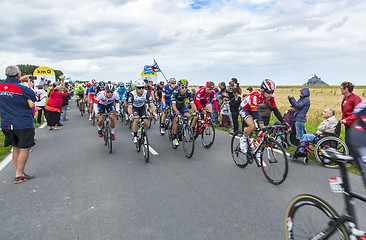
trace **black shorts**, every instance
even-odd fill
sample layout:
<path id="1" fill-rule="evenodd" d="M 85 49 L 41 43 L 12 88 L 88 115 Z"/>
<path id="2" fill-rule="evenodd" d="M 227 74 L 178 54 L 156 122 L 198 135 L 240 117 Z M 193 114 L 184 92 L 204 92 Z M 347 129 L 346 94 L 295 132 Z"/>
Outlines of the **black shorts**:
<path id="1" fill-rule="evenodd" d="M 250 117 L 253 117 L 250 111 L 247 110 L 243 108 L 242 107 L 239 111 L 239 114 L 243 120 L 244 121 Z"/>
<path id="2" fill-rule="evenodd" d="M 133 116 L 147 117 L 147 114 L 145 105 L 141 106 L 143 107 L 135 107 L 133 106 L 132 108 Z"/>
<path id="3" fill-rule="evenodd" d="M 3 132 L 5 136 L 4 147 L 6 147 L 10 145 L 14 147 L 21 148 L 29 148 L 34 146 L 35 145 L 34 138 L 35 132 L 34 128 L 27 128 L 29 129 L 15 130 L 10 130 L 2 129 L 2 133 Z"/>

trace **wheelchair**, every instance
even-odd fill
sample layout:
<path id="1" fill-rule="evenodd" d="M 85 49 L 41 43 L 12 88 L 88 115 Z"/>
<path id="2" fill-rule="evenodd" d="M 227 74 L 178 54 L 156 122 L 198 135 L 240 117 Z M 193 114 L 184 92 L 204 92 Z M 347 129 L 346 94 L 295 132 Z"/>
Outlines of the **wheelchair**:
<path id="1" fill-rule="evenodd" d="M 305 147 L 305 152 L 306 156 L 302 158 L 305 165 L 309 162 L 308 154 L 315 155 L 315 159 L 323 166 L 330 168 L 337 168 L 338 164 L 329 160 L 329 159 L 325 158 L 320 150 L 323 149 L 327 149 L 331 148 L 345 155 L 349 155 L 349 150 L 347 146 L 343 140 L 339 138 L 341 130 L 341 123 L 340 120 L 336 126 L 335 132 L 325 132 L 321 135 L 317 135 L 312 142 L 307 142 L 305 141 L 299 142 L 295 152 L 299 151 L 299 147 Z M 302 142 L 306 145 L 301 146 Z"/>

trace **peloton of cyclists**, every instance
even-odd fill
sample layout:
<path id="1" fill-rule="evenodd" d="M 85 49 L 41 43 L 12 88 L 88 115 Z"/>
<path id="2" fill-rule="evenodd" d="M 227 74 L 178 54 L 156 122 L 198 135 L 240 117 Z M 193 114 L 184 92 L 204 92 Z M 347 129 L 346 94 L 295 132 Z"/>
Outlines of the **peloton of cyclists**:
<path id="1" fill-rule="evenodd" d="M 185 103 L 186 100 L 188 100 L 191 106 L 192 111 L 195 113 L 198 112 L 194 103 L 194 96 L 191 91 L 187 89 L 188 85 L 188 81 L 185 79 L 180 79 L 178 82 L 178 89 L 174 91 L 171 97 L 172 107 L 172 112 L 174 117 L 173 128 L 173 143 L 175 146 L 179 146 L 179 142 L 177 138 L 178 122 L 178 118 L 179 114 L 185 115 L 189 115 L 189 111 Z"/>
<path id="2" fill-rule="evenodd" d="M 167 114 L 166 109 L 168 105 L 171 107 L 171 97 L 174 91 L 177 90 L 176 81 L 176 79 L 174 78 L 170 78 L 169 80 L 169 84 L 165 85 L 162 92 L 162 98 L 161 103 L 163 114 L 162 112 L 161 121 L 161 134 L 165 134 L 165 122 L 166 116 Z"/>
<path id="3" fill-rule="evenodd" d="M 133 143 L 137 145 L 138 139 L 137 140 L 138 123 L 139 119 L 134 119 L 135 116 L 135 118 L 142 117 L 147 117 L 147 111 L 145 103 L 147 102 L 152 110 L 152 111 L 156 120 L 157 116 L 155 112 L 155 107 L 152 100 L 150 91 L 146 90 L 144 81 L 138 79 L 135 83 L 136 90 L 130 92 L 128 98 L 128 112 L 130 115 L 131 122 L 133 119 L 133 124 L 132 128 L 133 132 Z M 148 128 L 148 123 L 147 119 L 144 119 L 144 124 L 146 128 L 147 130 Z"/>
<path id="4" fill-rule="evenodd" d="M 97 113 L 99 113 L 98 120 L 97 125 L 98 123 L 98 133 L 99 137 L 103 137 L 102 129 L 103 115 L 106 111 L 109 115 L 110 120 L 111 124 L 111 136 L 112 140 L 115 140 L 115 134 L 114 136 L 116 122 L 115 119 L 115 114 L 119 115 L 118 114 L 119 106 L 119 99 L 118 95 L 115 91 L 115 86 L 111 84 L 107 84 L 105 87 L 105 91 L 103 91 L 99 92 L 96 98 L 95 104 L 97 104 Z"/>

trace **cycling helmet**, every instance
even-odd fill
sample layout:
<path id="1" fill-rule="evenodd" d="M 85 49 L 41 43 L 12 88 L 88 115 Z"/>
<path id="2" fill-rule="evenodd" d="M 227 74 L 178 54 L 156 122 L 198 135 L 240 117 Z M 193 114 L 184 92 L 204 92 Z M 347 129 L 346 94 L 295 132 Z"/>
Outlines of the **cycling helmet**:
<path id="1" fill-rule="evenodd" d="M 100 87 L 104 87 L 105 85 L 105 84 L 102 80 L 99 84 Z"/>
<path id="2" fill-rule="evenodd" d="M 271 80 L 270 79 L 266 79 L 262 82 L 261 87 L 261 88 L 265 90 L 267 92 L 274 92 L 276 89 L 275 83 Z"/>
<path id="3" fill-rule="evenodd" d="M 89 89 L 92 85 L 91 83 L 87 83 L 86 85 Z"/>
<path id="4" fill-rule="evenodd" d="M 142 80 L 139 79 L 135 81 L 135 85 L 136 89 L 138 87 L 145 87 L 145 82 Z"/>
<path id="5" fill-rule="evenodd" d="M 174 82 L 176 82 L 176 79 L 174 78 L 170 78 L 169 81 L 169 83 Z"/>
<path id="6" fill-rule="evenodd" d="M 206 87 L 210 89 L 214 89 L 215 85 L 212 81 L 208 81 L 206 84 Z"/>
<path id="7" fill-rule="evenodd" d="M 93 79 L 91 81 L 93 84 L 97 82 L 95 81 L 97 80 Z"/>
<path id="8" fill-rule="evenodd" d="M 148 79 L 146 77 L 143 81 L 146 83 L 148 83 Z"/>
<path id="9" fill-rule="evenodd" d="M 109 91 L 114 91 L 115 90 L 115 86 L 112 84 L 107 84 L 106 86 L 106 90 Z"/>
<path id="10" fill-rule="evenodd" d="M 78 84 L 78 88 L 82 88 L 82 84 Z"/>
<path id="11" fill-rule="evenodd" d="M 124 83 L 123 82 L 119 82 L 119 86 L 124 87 Z"/>
<path id="12" fill-rule="evenodd" d="M 181 87 L 187 87 L 188 85 L 188 81 L 185 79 L 180 79 L 178 82 L 178 86 Z"/>
<path id="13" fill-rule="evenodd" d="M 164 85 L 165 82 L 164 81 L 160 81 L 160 84 L 163 85 Z"/>

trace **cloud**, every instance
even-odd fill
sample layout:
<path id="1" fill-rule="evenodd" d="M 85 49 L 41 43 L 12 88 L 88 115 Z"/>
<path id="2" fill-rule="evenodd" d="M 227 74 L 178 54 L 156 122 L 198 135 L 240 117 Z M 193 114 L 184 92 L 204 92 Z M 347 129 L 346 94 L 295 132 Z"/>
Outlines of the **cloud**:
<path id="1" fill-rule="evenodd" d="M 362 62 L 366 54 L 365 44 L 366 36 L 361 23 L 365 21 L 366 2 L 359 0 L 320 0 L 316 1 L 304 0 L 283 0 L 279 1 L 259 0 L 217 0 L 213 1 L 199 0 L 94 0 L 90 1 L 70 0 L 51 2 L 44 0 L 19 0 L 15 2 L 1 1 L 0 6 L 4 11 L 0 23 L 0 51 L 3 57 L 0 61 L 0 66 L 4 68 L 9 64 L 25 63 L 50 66 L 78 79 L 108 79 L 118 81 L 122 79 L 137 79 L 144 65 L 152 63 L 152 58 L 156 59 L 166 75 L 179 78 L 190 78 L 191 82 L 202 83 L 208 79 L 216 82 L 228 80 L 233 74 L 243 82 L 260 81 L 265 77 L 278 76 L 279 84 L 302 84 L 315 72 L 326 81 L 334 85 L 343 80 L 339 77 L 348 72 L 356 84 L 363 82 L 363 70 Z M 332 80 L 325 78 L 321 75 L 332 76 Z"/>

